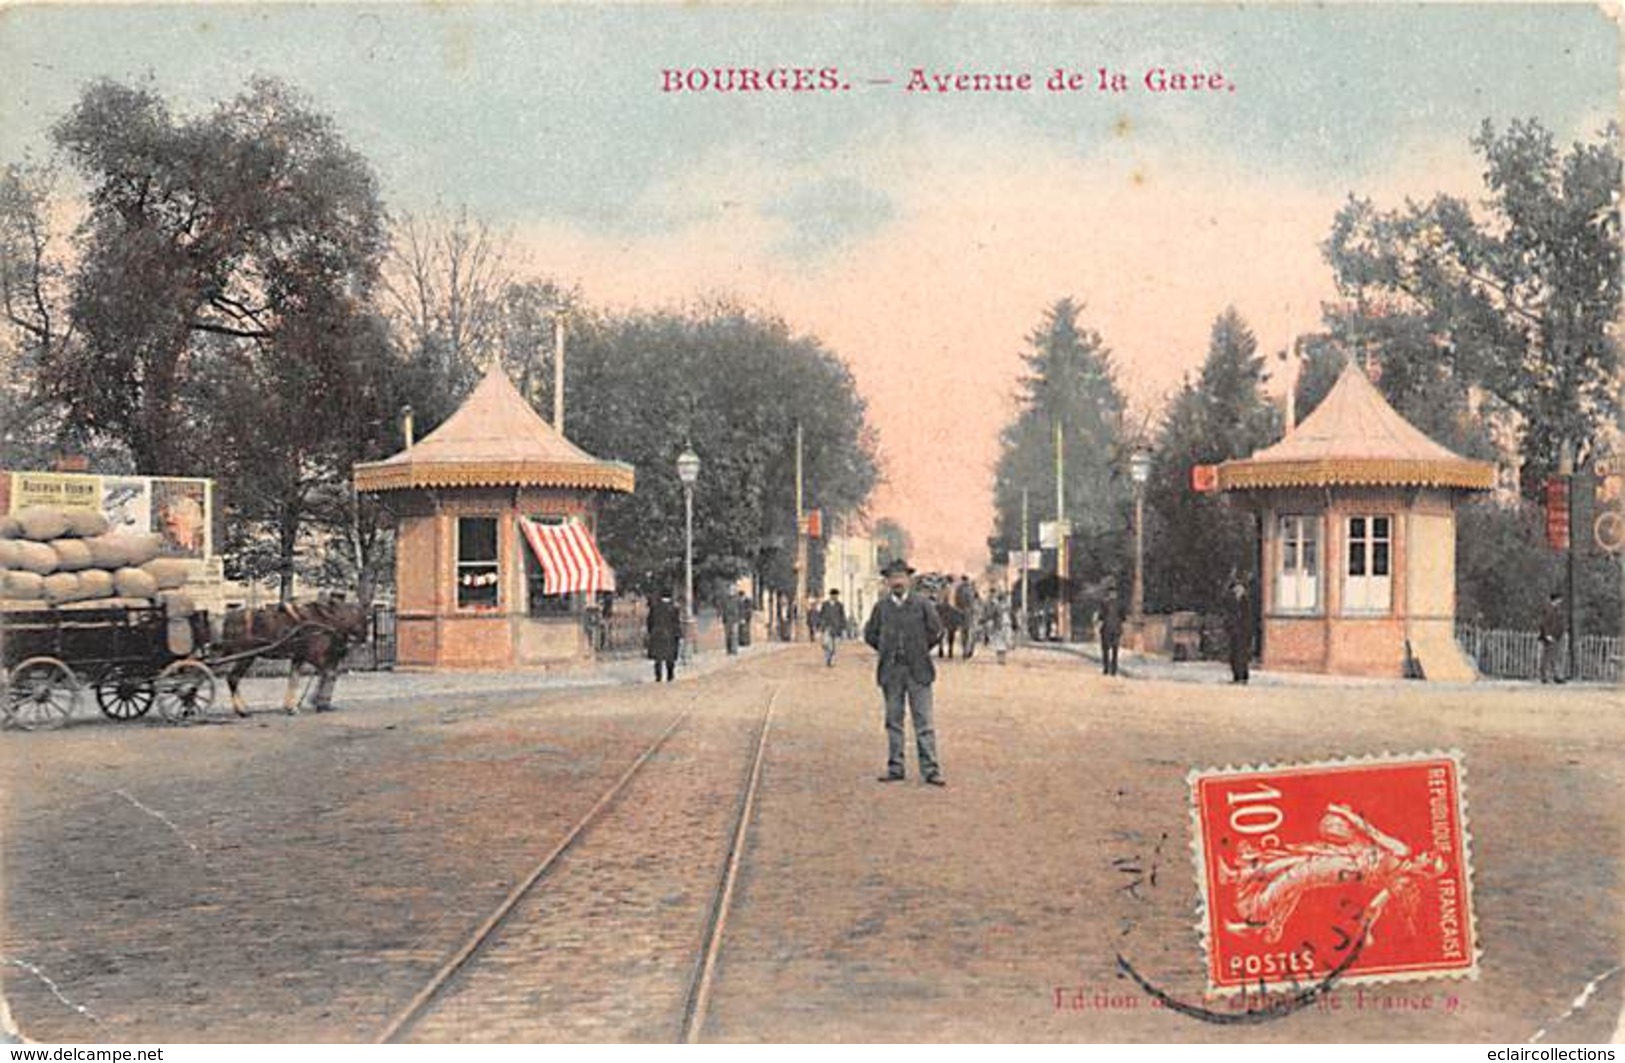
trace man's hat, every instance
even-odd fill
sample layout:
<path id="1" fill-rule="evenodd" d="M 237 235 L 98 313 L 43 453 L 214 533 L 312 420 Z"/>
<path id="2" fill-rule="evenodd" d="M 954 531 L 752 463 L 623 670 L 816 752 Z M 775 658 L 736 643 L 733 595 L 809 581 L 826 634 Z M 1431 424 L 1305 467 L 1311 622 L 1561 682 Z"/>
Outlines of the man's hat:
<path id="1" fill-rule="evenodd" d="M 914 575 L 916 570 L 908 565 L 903 559 L 898 558 L 891 561 L 881 569 L 882 576 L 890 576 L 896 574 Z"/>

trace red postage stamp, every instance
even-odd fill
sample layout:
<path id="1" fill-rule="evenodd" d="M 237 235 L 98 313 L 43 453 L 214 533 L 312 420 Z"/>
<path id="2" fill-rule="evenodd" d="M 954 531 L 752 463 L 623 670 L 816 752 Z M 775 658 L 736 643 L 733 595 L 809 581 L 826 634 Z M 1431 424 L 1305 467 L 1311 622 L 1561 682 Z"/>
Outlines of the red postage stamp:
<path id="1" fill-rule="evenodd" d="M 1462 757 L 1455 751 L 1282 766 L 1198 770 L 1189 774 L 1209 988 L 1214 991 L 1303 986 L 1330 979 L 1345 983 L 1476 976 L 1479 947 L 1472 913 L 1470 842 L 1466 821 Z"/>

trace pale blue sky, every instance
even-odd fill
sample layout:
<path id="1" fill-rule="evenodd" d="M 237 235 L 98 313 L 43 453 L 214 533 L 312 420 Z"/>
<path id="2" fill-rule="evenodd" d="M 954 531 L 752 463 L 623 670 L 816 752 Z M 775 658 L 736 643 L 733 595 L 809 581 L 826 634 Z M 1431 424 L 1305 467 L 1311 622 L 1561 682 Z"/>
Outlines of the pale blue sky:
<path id="1" fill-rule="evenodd" d="M 1045 135 L 1087 157 L 1107 134 L 1080 132 L 1104 106 L 1130 118 L 1139 134 L 1305 181 L 1342 186 L 1397 164 L 1396 154 L 1430 138 L 1462 143 L 1480 120 L 1537 115 L 1562 132 L 1579 135 L 1614 106 L 1618 44 L 1601 12 L 1588 6 L 1249 8 L 1056 6 L 617 7 L 404 5 L 22 6 L 0 16 L 0 160 L 45 150 L 47 127 L 92 76 L 154 77 L 161 91 L 195 107 L 232 91 L 253 71 L 277 73 L 310 94 L 378 166 L 391 204 L 416 208 L 443 197 L 502 222 L 548 216 L 592 227 L 638 230 L 683 224 L 679 209 L 627 211 L 627 205 L 653 181 L 704 151 L 742 148 L 767 163 L 799 164 L 940 123 L 964 134 Z M 1225 70 L 1239 88 L 1229 100 L 1101 99 L 1096 93 L 946 100 L 905 96 L 899 87 L 909 68 L 1047 71 L 1057 65 L 1120 67 L 1135 76 L 1162 62 Z M 834 99 L 773 95 L 696 99 L 659 93 L 659 71 L 665 66 L 838 65 L 849 77 L 898 77 L 893 89 L 858 87 Z M 821 199 L 857 196 L 866 205 L 828 232 L 806 232 L 791 244 L 815 250 L 853 226 L 884 224 L 892 207 L 852 172 L 842 187 L 809 187 L 762 209 L 816 220 Z"/>

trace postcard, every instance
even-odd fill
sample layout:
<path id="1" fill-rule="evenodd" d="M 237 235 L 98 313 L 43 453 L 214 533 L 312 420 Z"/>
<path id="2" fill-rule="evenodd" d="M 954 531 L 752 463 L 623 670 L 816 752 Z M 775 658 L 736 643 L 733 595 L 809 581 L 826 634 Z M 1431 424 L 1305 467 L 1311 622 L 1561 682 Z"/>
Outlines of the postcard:
<path id="1" fill-rule="evenodd" d="M 1619 11 L 1586 4 L 933 4 L 13 3 L 0 13 L 0 1021 L 9 1039 L 49 1044 L 695 1042 L 1605 1043 L 1625 1037 L 1625 789 Z"/>

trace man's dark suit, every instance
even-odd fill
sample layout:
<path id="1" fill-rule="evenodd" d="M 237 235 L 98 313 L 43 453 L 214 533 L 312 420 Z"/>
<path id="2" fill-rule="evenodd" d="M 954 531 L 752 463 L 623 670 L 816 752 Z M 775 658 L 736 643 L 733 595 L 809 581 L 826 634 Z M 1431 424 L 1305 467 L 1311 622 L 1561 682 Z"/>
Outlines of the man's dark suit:
<path id="1" fill-rule="evenodd" d="M 888 739 L 888 775 L 900 778 L 904 773 L 904 728 L 905 702 L 913 718 L 921 773 L 928 779 L 940 775 L 932 717 L 932 685 L 936 674 L 930 651 L 943 636 L 943 627 L 934 607 L 927 599 L 910 593 L 900 601 L 888 594 L 874 608 L 864 630 L 865 642 L 878 653 L 877 680 L 883 691 Z"/>

